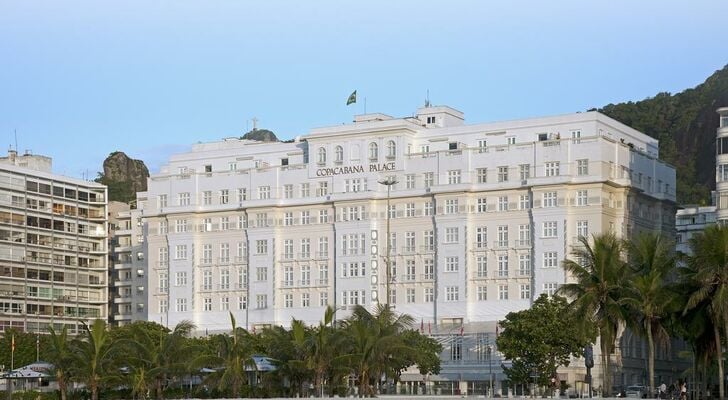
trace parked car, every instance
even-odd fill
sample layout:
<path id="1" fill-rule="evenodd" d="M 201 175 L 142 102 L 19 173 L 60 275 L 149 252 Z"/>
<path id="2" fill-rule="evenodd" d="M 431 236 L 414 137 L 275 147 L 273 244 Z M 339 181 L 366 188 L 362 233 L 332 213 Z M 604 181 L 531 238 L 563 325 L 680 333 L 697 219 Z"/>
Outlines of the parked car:
<path id="1" fill-rule="evenodd" d="M 645 398 L 646 396 L 647 390 L 646 392 L 646 387 L 641 385 L 630 385 L 632 386 L 628 386 L 625 390 L 625 396 L 629 398 Z"/>

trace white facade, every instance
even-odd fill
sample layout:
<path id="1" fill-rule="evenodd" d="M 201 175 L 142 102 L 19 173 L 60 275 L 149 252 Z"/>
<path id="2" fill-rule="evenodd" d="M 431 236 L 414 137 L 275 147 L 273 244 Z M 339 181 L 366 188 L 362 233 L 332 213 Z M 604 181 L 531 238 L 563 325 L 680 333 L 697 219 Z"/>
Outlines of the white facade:
<path id="1" fill-rule="evenodd" d="M 685 206 L 676 212 L 676 251 L 686 254 L 691 254 L 689 243 L 690 239 L 695 235 L 703 232 L 705 228 L 712 224 L 716 223 L 716 206 Z"/>
<path id="2" fill-rule="evenodd" d="M 125 203 L 123 208 L 115 211 L 114 220 L 112 264 L 113 268 L 110 272 L 110 323 L 117 326 L 125 325 L 134 321 L 147 320 L 147 291 L 146 262 L 144 258 L 144 236 L 143 227 L 138 211 Z"/>
<path id="3" fill-rule="evenodd" d="M 716 193 L 717 219 L 721 221 L 728 219 L 728 107 L 724 107 L 717 110 L 720 117 L 719 126 L 717 130 L 716 152 Z"/>
<path id="4" fill-rule="evenodd" d="M 357 116 L 353 124 L 314 129 L 307 135 L 291 142 L 267 143 L 234 139 L 193 145 L 191 152 L 174 155 L 159 173 L 150 176 L 147 192 L 139 194 L 139 207 L 144 226 L 148 285 L 148 319 L 171 326 L 187 318 L 208 332 L 229 330 L 229 311 L 247 330 L 272 324 L 287 326 L 294 317 L 312 325 L 320 321 L 327 305 L 338 307 L 337 318 L 345 318 L 355 303 L 367 306 L 386 301 L 387 219 L 390 215 L 391 273 L 389 302 L 444 340 L 442 379 L 463 380 L 466 375 L 482 382 L 486 362 L 481 344 L 493 345 L 495 323 L 509 312 L 525 309 L 542 293 L 552 293 L 568 279 L 560 264 L 581 237 L 611 229 L 626 237 L 643 230 L 674 231 L 675 169 L 659 160 L 658 141 L 596 112 L 465 126 L 462 113 L 445 106 L 420 108 L 414 118 L 393 118 L 380 113 Z M 497 353 L 487 359 L 499 382 L 503 380 Z M 390 193 L 391 208 L 387 211 L 387 187 L 377 182 L 390 178 L 397 180 Z M 462 325 L 466 339 L 452 339 Z M 571 370 L 569 383 L 581 378 Z"/>

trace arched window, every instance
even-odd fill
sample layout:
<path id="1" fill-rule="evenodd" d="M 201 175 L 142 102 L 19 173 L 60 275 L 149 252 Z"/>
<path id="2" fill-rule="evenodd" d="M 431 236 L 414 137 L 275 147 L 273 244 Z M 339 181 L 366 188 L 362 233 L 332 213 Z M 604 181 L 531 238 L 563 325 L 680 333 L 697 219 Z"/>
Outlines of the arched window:
<path id="1" fill-rule="evenodd" d="M 335 157 L 334 161 L 338 163 L 344 162 L 343 161 L 343 150 L 342 146 L 336 146 L 335 151 Z"/>
<path id="2" fill-rule="evenodd" d="M 394 141 L 390 139 L 387 144 L 387 157 L 388 159 L 392 159 L 396 158 L 396 145 Z"/>
<path id="3" fill-rule="evenodd" d="M 325 164 L 326 162 L 326 149 L 322 147 L 321 146 L 318 150 L 318 163 L 321 164 Z"/>
<path id="4" fill-rule="evenodd" d="M 369 159 L 372 161 L 378 161 L 378 147 L 377 143 L 373 142 L 372 141 L 369 145 Z"/>

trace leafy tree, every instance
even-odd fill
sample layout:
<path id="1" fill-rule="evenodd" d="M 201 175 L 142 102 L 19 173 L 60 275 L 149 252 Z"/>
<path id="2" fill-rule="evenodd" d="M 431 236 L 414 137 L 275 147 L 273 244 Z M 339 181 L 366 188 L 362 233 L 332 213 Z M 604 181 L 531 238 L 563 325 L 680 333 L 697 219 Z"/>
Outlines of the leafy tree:
<path id="1" fill-rule="evenodd" d="M 402 339 L 405 345 L 413 350 L 413 356 L 412 360 L 407 360 L 407 364 L 402 366 L 402 369 L 406 368 L 413 364 L 417 365 L 419 371 L 421 375 L 438 374 L 441 368 L 441 361 L 439 356 L 443 350 L 443 346 L 436 340 L 431 337 L 423 335 L 417 330 L 410 329 L 402 333 Z"/>
<path id="2" fill-rule="evenodd" d="M 613 351 L 619 324 L 625 320 L 625 308 L 619 302 L 629 278 L 629 272 L 621 257 L 623 248 L 620 240 L 611 232 L 593 236 L 593 244 L 585 237 L 580 237 L 580 246 L 573 251 L 574 260 L 566 259 L 563 264 L 565 271 L 573 277 L 575 283 L 567 283 L 560 288 L 558 292 L 573 300 L 570 306 L 585 326 L 594 325 L 598 331 L 602 361 L 604 394 L 608 396 L 611 391 L 611 380 L 610 355 Z"/>
<path id="3" fill-rule="evenodd" d="M 504 369 L 506 374 L 512 382 L 527 383 L 529 374 L 535 371 L 539 377 L 538 383 L 543 386 L 549 384 L 550 378 L 554 377 L 559 367 L 569 365 L 571 357 L 580 357 L 585 346 L 592 342 L 595 338 L 594 332 L 585 332 L 577 322 L 577 317 L 570 312 L 567 300 L 559 296 L 550 297 L 543 293 L 534 303 L 530 309 L 509 313 L 500 324 L 502 331 L 496 342 L 499 350 L 506 359 L 512 360 L 513 367 Z"/>
<path id="4" fill-rule="evenodd" d="M 35 333 L 25 332 L 12 328 L 6 330 L 0 338 L 0 364 L 6 365 L 6 369 L 11 367 L 11 346 L 12 338 L 15 337 L 16 349 L 14 355 L 14 367 L 17 368 L 30 364 L 36 361 L 36 340 L 40 340 L 39 347 L 41 350 L 41 357 L 44 356 L 43 350 L 47 347 L 48 338 L 44 334 L 39 335 Z"/>
<path id="5" fill-rule="evenodd" d="M 721 327 L 724 334 L 728 333 L 728 226 L 714 225 L 707 228 L 701 233 L 692 237 L 689 243 L 692 255 L 688 258 L 688 262 L 692 269 L 693 273 L 690 277 L 695 286 L 695 291 L 691 293 L 688 299 L 686 310 L 692 309 L 704 302 L 708 302 L 708 314 L 713 322 L 718 365 L 719 387 L 719 397 L 724 399 L 725 393 L 724 378 L 723 353 L 721 346 Z"/>
<path id="6" fill-rule="evenodd" d="M 624 292 L 624 297 L 620 300 L 628 309 L 629 316 L 626 320 L 631 328 L 636 332 L 646 337 L 648 354 L 648 395 L 653 396 L 652 390 L 655 388 L 654 373 L 655 342 L 665 347 L 669 346 L 669 335 L 664 324 L 672 307 L 676 306 L 676 294 L 668 285 L 669 274 L 673 272 L 675 264 L 674 245 L 666 240 L 662 236 L 654 234 L 642 234 L 632 242 L 627 244 L 629 255 L 629 263 L 635 274 L 632 280 Z"/>

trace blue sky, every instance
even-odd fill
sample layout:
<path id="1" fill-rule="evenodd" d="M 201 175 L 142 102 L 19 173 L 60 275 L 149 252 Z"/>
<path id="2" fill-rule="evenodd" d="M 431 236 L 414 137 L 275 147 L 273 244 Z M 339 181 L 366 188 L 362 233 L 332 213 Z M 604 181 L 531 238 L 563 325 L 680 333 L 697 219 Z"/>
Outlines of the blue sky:
<path id="1" fill-rule="evenodd" d="M 573 112 L 616 102 L 642 99 L 662 91 L 675 92 L 697 84 L 728 63 L 728 42 L 725 38 L 728 2 L 722 0 L 660 1 L 649 0 L 509 1 L 241 1 L 0 1 L 0 145 L 2 154 L 12 143 L 17 129 L 18 147 L 54 157 L 54 171 L 71 176 L 95 175 L 108 152 L 121 150 L 157 169 L 171 153 L 182 151 L 192 143 L 242 135 L 256 116 L 260 125 L 287 139 L 308 132 L 310 128 L 350 122 L 354 114 L 363 113 L 363 98 L 367 97 L 367 110 L 398 116 L 410 115 L 423 103 L 428 89 L 433 104 L 448 104 L 463 111 L 469 123 Z M 344 103 L 353 89 L 359 90 L 359 103 L 348 107 Z"/>

